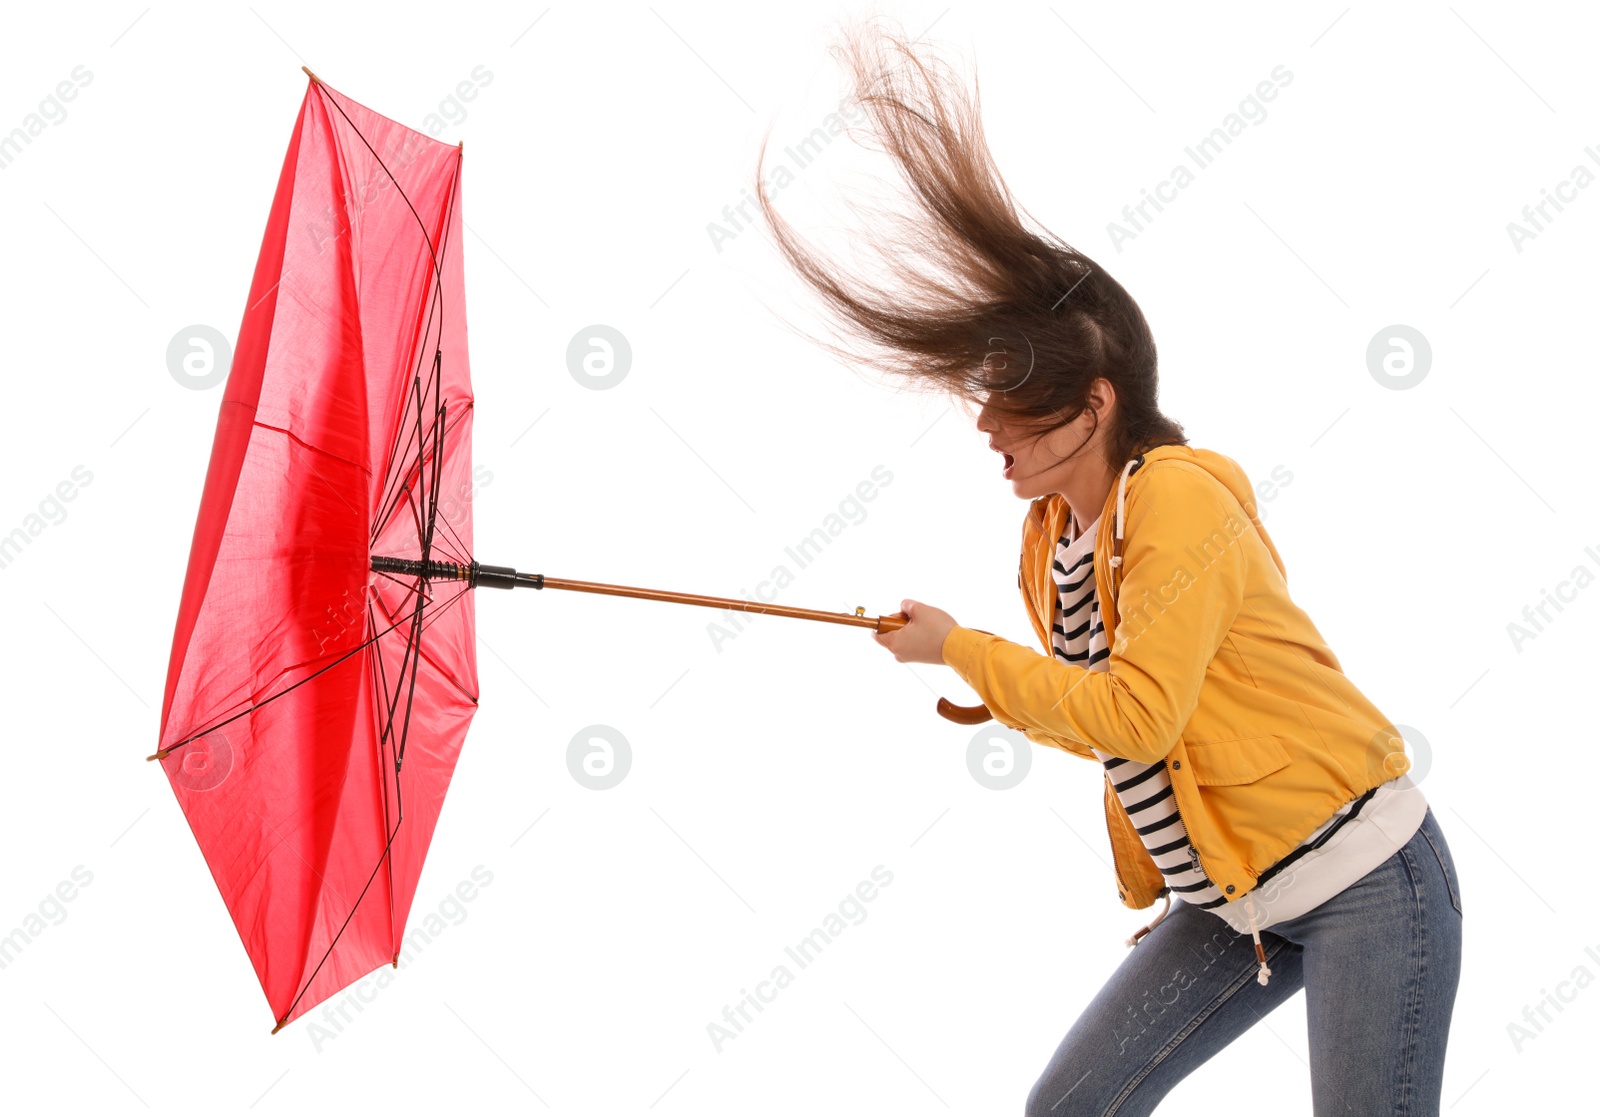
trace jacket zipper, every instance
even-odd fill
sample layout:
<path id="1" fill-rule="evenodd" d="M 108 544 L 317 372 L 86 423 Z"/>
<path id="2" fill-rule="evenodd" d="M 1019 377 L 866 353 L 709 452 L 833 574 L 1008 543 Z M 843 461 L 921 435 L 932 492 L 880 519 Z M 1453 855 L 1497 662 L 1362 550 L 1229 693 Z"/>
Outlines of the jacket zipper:
<path id="1" fill-rule="evenodd" d="M 1119 898 L 1131 895 L 1132 891 L 1127 885 L 1117 864 L 1118 853 L 1108 814 L 1103 820 L 1108 838 L 1108 844 L 1113 856 L 1113 872 L 1119 891 Z M 1178 814 L 1191 848 L 1195 850 L 1195 856 L 1200 862 L 1201 871 L 1209 882 L 1215 886 L 1215 882 L 1206 866 L 1187 824 L 1183 818 L 1176 791 L 1174 786 L 1174 809 Z M 1037 625 L 1040 612 L 1039 608 L 1032 595 L 1024 595 L 1025 603 Z M 1113 585 L 1109 603 L 1113 616 L 1113 632 L 1121 617 L 1116 614 L 1115 593 L 1117 587 Z M 1102 764 L 1102 778 L 1106 781 L 1107 789 L 1112 797 L 1117 798 L 1119 807 L 1121 806 L 1120 801 Z M 1041 542 L 1036 545 L 1042 547 L 1050 545 L 1043 540 L 1051 533 L 1041 532 Z M 1054 616 L 1054 604 L 1049 612 L 1045 615 Z M 1040 629 L 1048 635 L 1048 629 L 1041 624 Z M 1023 572 L 1019 565 L 1019 582 Z M 1166 890 L 1166 886 L 1163 879 L 1162 889 Z M 1115 542 L 1113 542 L 1113 551 L 1115 551 Z M 1039 561 L 1035 557 L 1035 566 Z M 1169 767 L 1169 782 L 1171 780 Z M 1158 873 L 1160 866 L 1156 866 Z"/>
<path id="2" fill-rule="evenodd" d="M 1113 858 L 1113 869 L 1119 890 L 1119 898 L 1131 896 L 1131 891 L 1124 882 L 1118 866 L 1119 855 L 1112 830 L 1108 813 L 1105 819 L 1106 828 Z M 1112 633 L 1114 638 L 1116 628 L 1121 618 L 1116 612 L 1115 595 L 1116 587 L 1112 586 L 1112 597 L 1108 603 L 1112 617 Z M 1112 797 L 1117 799 L 1118 809 L 1123 809 L 1109 775 L 1105 770 L 1103 762 L 1101 762 L 1103 780 L 1105 781 L 1107 793 Z M 1109 802 L 1105 807 L 1108 812 L 1111 808 Z M 1176 795 L 1173 799 L 1176 803 Z"/>
<path id="3" fill-rule="evenodd" d="M 1221 888 L 1213 877 L 1204 863 L 1204 859 L 1192 832 L 1182 814 L 1181 805 L 1175 784 L 1173 784 L 1173 806 L 1185 831 L 1185 835 L 1194 856 L 1191 860 L 1198 863 L 1201 873 L 1210 885 L 1221 893 Z M 1167 764 L 1168 778 L 1171 782 L 1171 765 Z"/>
<path id="4" fill-rule="evenodd" d="M 1200 870 L 1208 883 L 1222 891 L 1204 863 L 1204 859 L 1186 820 L 1183 816 L 1176 785 L 1172 784 L 1174 809 L 1178 816 L 1190 848 L 1194 853 L 1192 860 L 1199 862 Z M 1112 631 L 1114 636 L 1116 627 L 1120 624 L 1120 615 L 1116 609 L 1116 594 L 1120 587 L 1120 577 L 1121 571 L 1120 562 L 1113 566 L 1109 579 L 1112 591 L 1109 602 L 1113 622 Z M 1119 890 L 1127 891 L 1119 870 L 1115 868 L 1116 849 L 1113 840 L 1114 874 L 1118 880 Z M 1163 762 L 1166 766 L 1169 784 L 1172 780 L 1171 767 L 1163 757 Z M 1114 530 L 1111 549 L 1114 555 L 1118 553 Z M 1110 836 L 1110 824 L 1107 818 L 1108 839 Z M 1163 878 L 1162 887 L 1167 888 L 1164 877 L 1162 873 Z M 1161 869 L 1157 864 L 1156 869 L 1159 874 Z M 1112 786 L 1111 790 L 1114 796 L 1116 791 Z M 1120 807 L 1120 796 L 1118 802 Z"/>

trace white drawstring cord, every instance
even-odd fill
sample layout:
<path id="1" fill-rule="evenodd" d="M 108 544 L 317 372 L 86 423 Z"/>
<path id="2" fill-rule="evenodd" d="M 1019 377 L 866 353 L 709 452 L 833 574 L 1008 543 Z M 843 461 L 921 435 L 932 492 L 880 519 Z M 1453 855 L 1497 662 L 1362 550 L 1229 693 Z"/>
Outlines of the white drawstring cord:
<path id="1" fill-rule="evenodd" d="M 1126 482 L 1129 470 L 1136 465 L 1139 459 L 1135 458 L 1128 461 L 1124 466 L 1119 477 L 1117 507 L 1115 523 L 1115 540 L 1120 541 L 1123 537 L 1125 494 Z M 1114 567 L 1120 567 L 1122 556 L 1115 552 L 1110 560 L 1110 565 Z"/>
<path id="2" fill-rule="evenodd" d="M 1125 940 L 1125 947 L 1134 947 L 1142 937 L 1150 932 L 1166 917 L 1171 906 L 1171 896 L 1169 892 L 1163 896 L 1164 906 L 1161 912 L 1146 925 L 1135 931 L 1133 935 Z"/>
<path id="3" fill-rule="evenodd" d="M 1256 925 L 1256 916 L 1253 894 L 1246 894 L 1244 901 L 1248 920 L 1254 944 L 1255 953 L 1258 960 L 1258 973 L 1257 980 L 1260 985 L 1266 985 L 1272 972 L 1268 966 L 1265 952 L 1260 940 L 1259 931 Z"/>

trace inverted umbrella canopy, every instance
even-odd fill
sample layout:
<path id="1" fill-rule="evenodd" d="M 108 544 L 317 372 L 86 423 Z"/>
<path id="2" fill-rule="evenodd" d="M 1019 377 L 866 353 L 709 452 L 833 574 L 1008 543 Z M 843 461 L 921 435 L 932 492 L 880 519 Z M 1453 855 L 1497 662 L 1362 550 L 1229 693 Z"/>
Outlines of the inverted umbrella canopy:
<path id="1" fill-rule="evenodd" d="M 279 1027 L 384 964 L 396 961 L 423 862 L 478 699 L 471 582 L 430 582 L 416 564 L 471 564 L 472 414 L 461 253 L 461 152 L 344 98 L 312 76 L 288 146 L 222 401 L 176 624 L 161 718 L 159 758 L 255 968 Z M 374 574 L 373 554 L 403 560 Z"/>
<path id="2" fill-rule="evenodd" d="M 406 921 L 448 786 L 478 701 L 473 588 L 561 589 L 771 614 L 891 632 L 907 623 L 906 614 L 852 614 L 552 577 L 479 564 L 472 556 L 472 415 L 461 252 L 461 149 L 439 143 L 335 93 L 307 70 L 311 79 L 280 175 L 220 411 L 179 607 L 156 752 L 251 960 L 279 1028 L 387 962 L 398 965 Z M 936 710 L 961 725 L 988 720 L 985 706 L 958 707 L 941 698 Z"/>

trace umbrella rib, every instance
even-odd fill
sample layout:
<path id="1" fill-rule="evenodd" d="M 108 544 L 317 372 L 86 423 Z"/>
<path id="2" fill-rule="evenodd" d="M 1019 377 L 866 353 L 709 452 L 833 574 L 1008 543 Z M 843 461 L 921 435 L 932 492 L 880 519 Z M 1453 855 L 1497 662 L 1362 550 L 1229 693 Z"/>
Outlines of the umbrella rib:
<path id="1" fill-rule="evenodd" d="M 423 609 L 420 600 L 413 614 L 412 634 L 406 654 L 411 661 L 409 684 L 406 700 L 406 712 L 401 728 L 401 733 L 396 756 L 397 771 L 403 764 L 408 737 L 410 717 L 414 703 L 416 679 L 421 657 L 421 640 Z"/>
<path id="2" fill-rule="evenodd" d="M 374 537 L 386 522 L 400 499 L 401 493 L 409 484 L 411 475 L 418 468 L 409 458 L 399 459 L 400 451 L 409 441 L 402 433 L 407 427 L 407 420 L 411 414 L 411 394 L 407 392 L 406 402 L 395 429 L 385 473 L 386 480 L 379 500 L 380 514 L 375 520 Z M 396 469 L 397 460 L 403 462 L 404 468 Z M 419 372 L 413 371 L 413 382 L 419 377 Z"/>
<path id="3" fill-rule="evenodd" d="M 405 592 L 407 596 L 414 592 L 421 590 L 420 586 L 415 589 L 401 580 L 401 578 L 389 573 L 380 571 L 378 575 L 385 580 L 393 583 L 401 587 Z M 432 601 L 432 597 L 430 595 L 427 600 Z"/>
<path id="4" fill-rule="evenodd" d="M 432 476 L 427 495 L 428 510 L 426 531 L 423 540 L 422 556 L 425 562 L 432 558 L 433 542 L 437 524 L 439 491 L 442 474 L 445 430 L 444 421 L 447 401 L 439 401 L 438 377 L 435 381 L 435 412 L 431 430 L 434 451 L 432 463 Z"/>
<path id="5" fill-rule="evenodd" d="M 447 418 L 447 400 L 441 400 L 443 374 L 442 343 L 444 330 L 443 283 L 442 270 L 436 266 L 434 288 L 424 332 L 426 337 L 432 323 L 435 307 L 439 313 L 438 334 L 428 380 L 433 395 L 434 413 L 432 428 L 432 484 L 424 494 L 428 509 L 426 533 L 422 540 L 422 556 L 425 562 L 430 558 L 437 518 L 438 498 L 445 439 L 449 429 Z M 443 218 L 443 227 L 439 234 L 439 252 L 448 251 L 450 231 L 450 217 L 454 214 L 460 178 L 460 164 L 458 159 L 456 174 L 452 176 L 448 201 Z M 420 439 L 417 471 L 420 479 L 425 461 Z M 418 398 L 419 424 L 423 399 L 420 393 Z"/>
<path id="6" fill-rule="evenodd" d="M 433 452 L 430 482 L 422 484 L 422 496 L 428 505 L 428 520 L 426 529 L 419 528 L 422 561 L 430 560 L 433 530 L 437 512 L 437 491 L 443 453 L 443 408 L 439 401 L 442 358 L 442 352 L 436 348 L 429 379 L 433 387 L 434 399 L 434 414 L 428 428 L 428 441 L 425 442 L 421 419 L 423 399 L 420 377 L 414 376 L 413 383 L 417 406 L 417 471 L 420 484 L 429 441 Z M 404 676 L 406 660 L 411 662 L 405 713 L 395 758 L 397 777 L 402 768 L 409 735 L 409 724 L 414 706 L 416 682 L 422 652 L 423 608 L 420 596 L 413 613 L 412 632 L 401 668 Z M 423 576 L 419 581 L 419 592 L 427 579 Z M 389 713 L 392 729 L 393 705 Z"/>
<path id="7" fill-rule="evenodd" d="M 409 668 L 414 688 L 415 666 L 412 660 L 413 652 L 418 650 L 419 626 L 424 607 L 423 588 L 427 580 L 419 577 L 417 596 L 409 617 L 411 631 L 405 641 L 402 659 L 397 675 L 397 684 L 391 699 L 385 680 L 384 704 L 386 709 L 384 736 L 392 740 L 395 712 L 399 704 L 401 691 L 405 686 L 407 673 Z M 396 752 L 396 768 L 398 773 L 402 757 Z M 394 628 L 402 623 L 396 620 Z"/>
<path id="8" fill-rule="evenodd" d="M 435 309 L 440 314 L 439 330 L 441 338 L 443 330 L 443 313 L 442 271 L 438 255 L 446 246 L 447 240 L 443 236 L 437 249 L 425 224 L 404 189 L 361 131 L 322 82 L 316 82 L 316 86 L 326 100 L 335 108 L 390 180 L 414 217 L 425 240 L 432 265 L 434 280 L 430 294 L 428 312 L 423 331 L 424 339 L 431 333 Z M 450 201 L 447 212 L 453 212 L 460 178 L 460 165 L 458 160 L 456 172 L 451 181 Z M 387 471 L 392 468 L 400 446 L 405 441 L 397 436 L 391 448 Z M 388 519 L 389 500 L 386 486 L 383 502 L 386 508 L 385 514 L 380 517 L 380 524 Z M 423 346 L 418 355 L 419 370 L 422 361 L 421 352 L 426 352 Z M 404 411 L 399 419 L 403 428 L 405 415 Z M 419 446 L 418 470 L 421 465 L 421 451 Z M 413 379 L 415 383 L 418 370 L 414 370 Z M 418 421 L 420 427 L 420 397 Z"/>
<path id="9" fill-rule="evenodd" d="M 399 626 L 403 622 L 397 621 L 389 629 L 377 634 L 346 652 L 333 662 L 284 689 L 250 706 L 236 714 L 188 736 L 162 750 L 160 754 L 149 759 L 156 759 L 197 739 L 260 709 L 267 704 L 280 698 L 345 661 Z"/>
<path id="10" fill-rule="evenodd" d="M 407 395 L 407 403 L 401 418 L 401 428 L 407 425 L 405 421 L 412 413 L 411 405 L 414 396 L 416 407 L 417 456 L 414 461 L 408 457 L 404 459 L 405 467 L 386 484 L 380 514 L 376 520 L 372 535 L 373 540 L 387 523 L 403 497 L 409 499 L 413 474 L 421 484 L 423 467 L 427 459 L 426 449 L 423 443 L 421 423 L 422 407 L 422 392 L 420 372 L 414 372 L 411 383 L 411 391 Z M 397 430 L 395 453 L 400 445 L 410 443 L 409 437 L 402 437 Z M 418 527 L 420 540 L 421 525 L 419 521 Z"/>
<path id="11" fill-rule="evenodd" d="M 376 876 L 378 871 L 391 856 L 392 846 L 403 819 L 403 806 L 399 806 L 400 816 L 389 833 L 386 843 L 363 888 L 357 897 L 339 930 L 330 942 L 321 959 L 308 977 L 283 1017 L 284 1022 L 290 1017 L 324 965 L 353 918 Z M 470 586 L 462 589 L 438 608 L 444 609 L 455 603 L 468 592 Z M 408 698 L 405 720 L 402 726 L 402 738 L 408 728 L 413 702 Z M 397 764 L 396 775 L 396 797 L 399 804 L 399 769 Z M 414 660 L 411 673 L 414 694 L 416 664 Z M 393 923 L 392 903 L 393 898 L 391 893 L 391 927 Z M 392 727 L 393 711 L 391 706 L 389 716 Z M 414 612 L 421 612 L 420 601 Z"/>
<path id="12" fill-rule="evenodd" d="M 392 493 L 388 491 L 390 486 L 386 484 L 385 504 L 381 513 L 375 520 L 375 526 L 372 533 L 373 542 L 393 516 L 404 489 L 409 487 L 412 473 L 419 471 L 418 464 L 408 459 L 404 472 L 405 478 L 402 488 Z M 464 408 L 459 410 L 454 419 L 449 422 L 444 430 L 447 435 L 461 420 L 473 406 L 470 399 Z M 407 415 L 411 414 L 408 406 Z"/>
<path id="13" fill-rule="evenodd" d="M 439 447 L 426 441 L 422 424 L 423 390 L 420 375 L 413 374 L 412 386 L 416 405 L 416 420 L 415 424 L 417 456 L 415 466 L 408 466 L 402 489 L 411 508 L 417 532 L 418 544 L 423 562 L 429 560 L 427 531 L 424 527 L 422 512 L 415 498 L 427 499 L 428 481 L 432 478 L 423 471 L 429 459 L 428 451 L 431 447 L 437 459 Z M 414 469 L 418 489 L 411 488 L 411 474 Z M 433 434 L 435 422 L 429 422 L 428 432 Z"/>
<path id="14" fill-rule="evenodd" d="M 436 308 L 438 312 L 438 332 L 429 379 L 433 394 L 434 410 L 433 435 L 433 483 L 430 494 L 427 534 L 423 544 L 423 559 L 429 559 L 437 514 L 438 493 L 445 439 L 448 429 L 446 418 L 446 401 L 441 400 L 443 373 L 442 347 L 444 331 L 444 298 L 442 269 L 435 264 L 433 291 L 423 336 L 428 334 Z M 447 253 L 450 233 L 450 217 L 454 213 L 460 178 L 459 155 L 455 172 L 451 179 L 448 200 L 443 217 L 443 227 L 439 234 L 439 253 Z M 423 465 L 419 450 L 418 471 L 420 476 Z M 420 413 L 421 398 L 418 403 Z"/>
<path id="15" fill-rule="evenodd" d="M 325 98 L 333 105 L 392 182 L 417 221 L 428 244 L 430 256 L 433 260 L 436 275 L 438 271 L 438 259 L 434 249 L 432 238 L 428 236 L 427 229 L 405 192 L 382 159 L 367 140 L 365 136 L 345 112 L 321 81 L 315 84 Z"/>
<path id="16" fill-rule="evenodd" d="M 422 337 L 424 341 L 434 334 L 434 314 L 438 313 L 437 339 L 433 345 L 435 356 L 430 382 L 437 397 L 437 381 L 440 374 L 439 366 L 440 346 L 443 335 L 443 277 L 435 254 L 434 263 L 433 282 L 428 301 L 427 315 L 422 324 Z M 410 414 L 410 400 L 401 415 L 395 443 L 391 448 L 390 466 L 404 441 L 398 434 L 405 425 L 405 417 Z M 428 346 L 424 344 L 418 347 L 416 365 L 413 370 L 413 384 L 418 382 Z M 414 469 L 420 475 L 424 459 L 423 449 L 419 444 L 417 461 L 414 466 L 408 465 L 402 474 L 407 484 Z M 450 200 L 447 212 L 453 212 L 459 178 L 459 162 L 456 175 L 452 178 Z M 383 502 L 386 511 L 379 521 L 380 525 L 387 520 L 389 510 L 395 502 L 388 497 L 387 486 Z M 420 427 L 422 402 L 420 390 L 417 394 L 417 421 Z M 438 250 L 443 251 L 448 243 L 448 220 L 445 231 Z M 432 239 L 427 238 L 431 249 Z"/>
<path id="17" fill-rule="evenodd" d="M 407 698 L 407 715 L 402 727 L 401 737 L 396 753 L 397 771 L 403 763 L 406 738 L 409 726 L 409 717 L 415 691 L 416 663 L 412 661 L 412 653 L 420 650 L 420 641 L 423 606 L 421 591 L 427 579 L 420 576 L 418 581 L 419 595 L 412 612 L 411 629 L 403 655 L 398 682 L 401 687 L 406 684 L 407 664 L 411 662 L 409 692 Z M 424 457 L 424 445 L 421 421 L 422 398 L 421 394 L 420 377 L 413 376 L 413 384 L 417 405 L 417 422 L 416 427 L 420 483 L 420 465 Z M 422 532 L 419 515 L 418 524 L 422 560 L 426 562 L 429 558 L 427 540 Z M 399 691 L 397 686 L 394 701 L 389 704 L 388 715 L 392 726 L 395 708 L 399 701 Z"/>
<path id="18" fill-rule="evenodd" d="M 419 660 L 426 660 L 439 676 L 454 685 L 469 701 L 476 704 L 479 699 L 464 687 L 432 657 L 418 646 L 414 648 L 408 643 L 407 654 L 403 659 L 402 674 L 405 670 L 404 663 L 414 649 Z M 471 588 L 469 583 L 452 596 L 437 604 L 428 612 L 424 624 L 424 630 L 436 622 L 441 614 L 459 602 Z M 399 688 L 404 685 L 403 680 L 398 677 L 393 703 L 385 701 L 379 706 L 387 706 L 388 727 L 385 731 L 389 734 L 392 742 L 392 726 L 394 709 L 399 705 Z M 384 633 L 392 631 L 405 621 L 396 619 Z M 385 617 L 396 616 L 385 608 Z M 385 676 L 385 698 L 387 699 L 388 690 Z"/>
<path id="19" fill-rule="evenodd" d="M 440 316 L 438 335 L 441 340 L 443 335 L 442 292 L 442 277 L 435 258 L 433 280 L 429 294 L 427 314 L 422 323 L 422 343 L 417 348 L 417 357 L 412 375 L 413 383 L 420 379 L 425 354 L 428 348 L 426 341 L 434 332 L 434 313 L 437 308 Z M 388 488 L 398 480 L 408 483 L 413 469 L 419 469 L 421 465 L 409 465 L 400 473 L 392 473 L 396 458 L 406 441 L 401 432 L 406 428 L 406 420 L 410 413 L 411 401 L 409 397 L 398 418 L 385 475 L 391 478 L 386 484 L 380 505 L 391 508 L 398 495 L 391 497 Z M 418 397 L 418 421 L 420 421 L 421 402 Z M 437 352 L 439 342 L 435 341 L 434 347 Z M 385 517 L 380 517 L 380 524 Z"/>
<path id="20" fill-rule="evenodd" d="M 425 457 L 424 449 L 419 445 L 416 461 L 404 457 L 405 467 L 398 471 L 393 471 L 397 455 L 409 441 L 403 432 L 412 413 L 412 396 L 408 393 L 406 404 L 399 419 L 390 453 L 389 473 L 380 502 L 381 513 L 376 522 L 376 529 L 380 529 L 389 517 L 400 498 L 400 491 L 408 486 L 414 473 L 420 476 Z M 413 370 L 412 385 L 416 388 L 417 426 L 421 424 L 421 375 L 422 353 L 428 348 L 424 344 L 419 350 L 418 367 Z M 424 339 L 432 333 L 432 309 L 424 326 Z M 437 293 L 440 285 L 436 278 L 434 288 Z M 442 336 L 442 320 L 439 328 Z M 435 343 L 435 353 L 439 349 Z"/>
<path id="21" fill-rule="evenodd" d="M 469 701 L 476 705 L 479 698 L 467 689 L 436 660 L 425 651 L 419 651 L 419 655 L 437 672 L 440 677 L 450 682 Z M 457 602 L 465 591 L 462 591 L 438 605 L 429 612 L 424 624 L 424 630 L 437 622 L 441 613 Z M 390 612 L 385 607 L 385 617 L 398 615 Z M 404 622 L 396 620 L 396 626 Z"/>
<path id="22" fill-rule="evenodd" d="M 457 557 L 465 563 L 471 563 L 470 549 L 455 530 L 447 516 L 444 521 L 444 526 L 449 535 L 460 549 L 460 555 L 451 557 Z M 440 437 L 440 447 L 437 455 L 442 457 L 444 441 L 450 430 L 450 425 L 441 426 Z M 471 400 L 458 412 L 456 424 L 459 424 L 461 417 L 472 408 Z M 437 523 L 437 507 L 434 509 L 434 519 Z"/>
<path id="23" fill-rule="evenodd" d="M 398 827 L 403 818 L 403 807 L 400 802 L 399 771 L 395 770 L 394 792 L 397 818 L 391 823 L 389 811 L 389 763 L 383 752 L 387 732 L 380 733 L 377 743 L 377 761 L 381 777 L 380 797 L 383 809 L 385 831 L 393 835 L 398 833 Z M 371 650 L 368 657 L 376 664 L 376 670 L 372 674 L 373 683 L 378 692 L 375 699 L 387 692 L 386 669 L 380 652 Z M 391 942 L 395 931 L 393 861 L 391 857 L 386 859 L 388 867 L 387 873 Z M 376 628 L 375 610 L 369 597 L 368 604 L 368 616 L 369 628 Z"/>
<path id="24" fill-rule="evenodd" d="M 377 669 L 373 676 L 373 682 L 378 691 L 375 709 L 380 710 L 384 708 L 384 699 L 388 695 L 387 674 L 380 648 L 375 647 L 370 654 L 376 663 Z M 379 737 L 380 752 L 387 741 L 392 719 L 392 714 L 385 722 Z M 376 627 L 373 607 L 369 600 L 369 623 Z"/>
<path id="25" fill-rule="evenodd" d="M 405 621 L 396 619 L 389 627 L 352 648 L 333 662 L 284 689 L 250 706 L 236 714 L 194 733 L 163 749 L 162 754 L 169 753 L 256 711 L 333 668 L 373 644 L 400 626 Z M 447 609 L 473 587 L 465 583 L 462 589 L 435 608 L 434 613 Z M 451 681 L 467 697 L 476 703 L 476 698 L 440 668 L 441 675 Z M 430 663 L 438 667 L 435 661 L 428 657 Z M 159 755 L 149 759 L 159 759 Z"/>
<path id="26" fill-rule="evenodd" d="M 344 922 L 329 944 L 324 954 L 311 974 L 307 979 L 282 1019 L 287 1020 L 311 986 L 315 978 L 331 955 L 332 951 L 353 918 L 383 863 L 388 859 L 394 838 L 398 831 L 398 826 L 394 833 L 390 834 L 387 843 L 361 892 L 352 906 Z"/>
<path id="27" fill-rule="evenodd" d="M 448 552 L 451 559 L 465 565 L 471 562 L 470 549 L 459 536 L 446 518 L 442 524 L 455 546 L 459 548 L 459 552 Z M 439 550 L 447 550 L 443 546 Z"/>

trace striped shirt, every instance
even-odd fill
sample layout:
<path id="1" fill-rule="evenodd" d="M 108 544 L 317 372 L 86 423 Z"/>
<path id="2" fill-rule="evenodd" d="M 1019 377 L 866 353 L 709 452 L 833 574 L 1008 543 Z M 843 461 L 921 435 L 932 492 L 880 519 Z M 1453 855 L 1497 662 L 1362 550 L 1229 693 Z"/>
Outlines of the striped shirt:
<path id="1" fill-rule="evenodd" d="M 1260 875 L 1257 888 L 1283 873 L 1265 919 L 1257 915 L 1257 928 L 1290 918 L 1323 901 L 1382 862 L 1413 835 L 1427 804 L 1404 775 L 1343 805 L 1296 848 Z M 1215 912 L 1242 930 L 1224 895 L 1206 875 L 1178 810 L 1165 759 L 1149 764 L 1115 756 L 1090 745 L 1174 898 Z M 1058 591 L 1052 636 L 1054 655 L 1063 662 L 1093 670 L 1108 671 L 1110 653 L 1094 581 L 1093 550 L 1098 519 L 1075 536 L 1073 517 L 1069 515 L 1066 530 L 1056 544 L 1053 575 Z M 1395 801 L 1380 812 L 1392 825 L 1367 827 L 1363 839 L 1338 860 L 1322 852 L 1338 850 L 1333 836 L 1377 797 L 1382 802 Z M 1285 870 L 1315 865 L 1320 857 L 1324 863 L 1291 893 L 1289 886 L 1304 874 Z"/>

